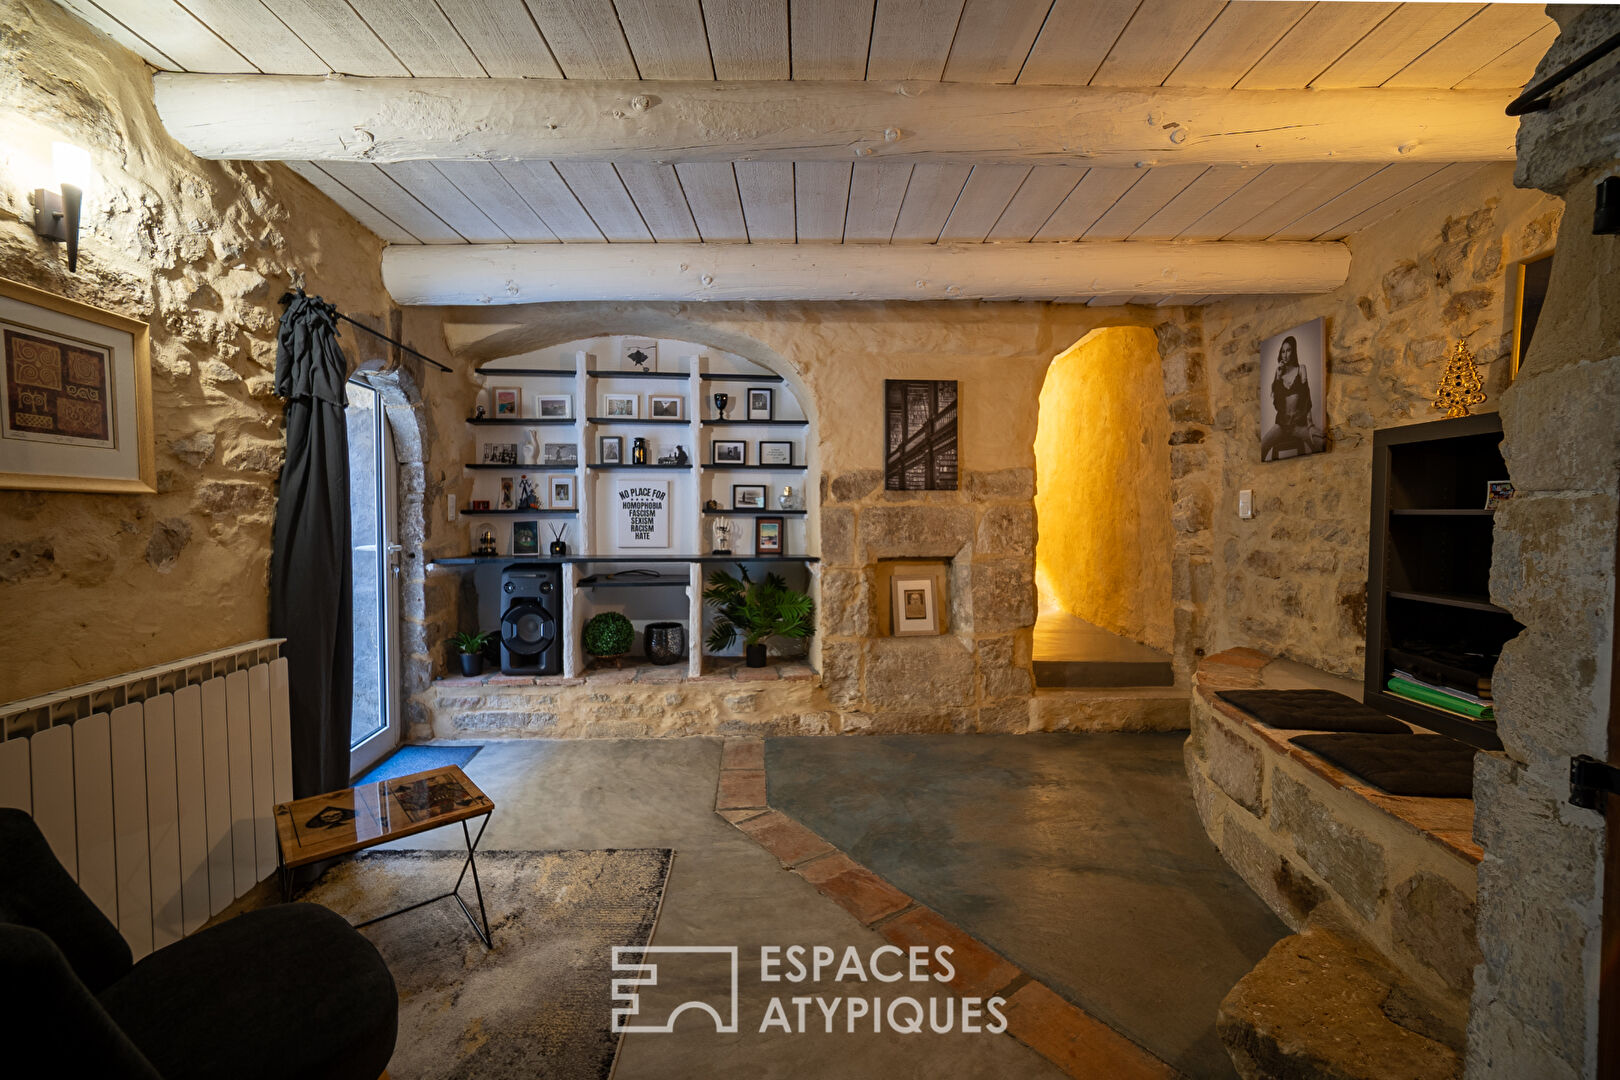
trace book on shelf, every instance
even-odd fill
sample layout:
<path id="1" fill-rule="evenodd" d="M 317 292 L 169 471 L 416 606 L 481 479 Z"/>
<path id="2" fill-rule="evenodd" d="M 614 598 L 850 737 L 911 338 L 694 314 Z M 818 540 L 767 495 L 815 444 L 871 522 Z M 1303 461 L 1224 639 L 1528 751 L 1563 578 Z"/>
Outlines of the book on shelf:
<path id="1" fill-rule="evenodd" d="M 1494 708 L 1490 705 L 1481 705 L 1453 694 L 1437 690 L 1396 677 L 1391 677 L 1386 684 L 1387 691 L 1396 696 L 1474 720 L 1489 720 L 1494 718 Z"/>
<path id="2" fill-rule="evenodd" d="M 1410 672 L 1397 668 L 1390 673 L 1394 677 L 1434 692 L 1450 695 L 1479 706 L 1490 707 L 1493 703 L 1489 697 L 1443 685 L 1421 678 Z"/>
<path id="3" fill-rule="evenodd" d="M 1490 698 L 1491 672 L 1496 658 L 1479 653 L 1469 653 L 1426 647 L 1413 646 L 1409 648 L 1390 647 L 1387 652 L 1391 667 L 1415 676 L 1411 681 L 1426 683 L 1445 690 L 1462 692 Z"/>

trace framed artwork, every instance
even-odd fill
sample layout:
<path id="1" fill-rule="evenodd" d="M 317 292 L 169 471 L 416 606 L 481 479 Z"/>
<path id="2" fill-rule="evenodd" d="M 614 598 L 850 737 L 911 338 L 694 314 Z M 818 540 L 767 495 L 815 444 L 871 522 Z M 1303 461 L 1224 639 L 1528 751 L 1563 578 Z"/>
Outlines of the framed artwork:
<path id="1" fill-rule="evenodd" d="M 517 442 L 484 442 L 481 448 L 481 460 L 482 464 L 499 465 L 517 465 Z"/>
<path id="2" fill-rule="evenodd" d="M 746 465 L 746 442 L 739 440 L 712 440 L 711 445 L 711 464 L 720 465 Z"/>
<path id="3" fill-rule="evenodd" d="M 1515 487 L 1512 480 L 1504 480 L 1487 481 L 1485 509 L 1494 511 L 1499 509 L 1515 496 Z"/>
<path id="4" fill-rule="evenodd" d="M 1516 378 L 1523 359 L 1527 352 L 1547 296 L 1554 253 L 1550 251 L 1515 264 L 1516 283 L 1511 376 Z"/>
<path id="5" fill-rule="evenodd" d="M 549 505 L 551 509 L 577 509 L 577 479 L 572 476 L 552 476 L 548 482 Z"/>
<path id="6" fill-rule="evenodd" d="M 623 464 L 623 436 L 599 436 L 599 464 Z"/>
<path id="7" fill-rule="evenodd" d="M 767 485 L 741 485 L 732 486 L 732 508 L 738 510 L 750 510 L 765 509 L 767 500 Z"/>
<path id="8" fill-rule="evenodd" d="M 550 466 L 578 466 L 578 445 L 574 443 L 544 443 L 543 448 L 543 464 Z"/>
<path id="9" fill-rule="evenodd" d="M 520 388 L 512 387 L 491 387 L 494 411 L 493 416 L 497 419 L 514 419 L 520 417 L 521 393 Z"/>
<path id="10" fill-rule="evenodd" d="M 752 421 L 768 421 L 773 419 L 774 390 L 770 388 L 750 387 L 746 393 L 746 419 Z"/>
<path id="11" fill-rule="evenodd" d="M 639 395 L 634 393 L 624 394 L 607 393 L 603 395 L 604 417 L 612 419 L 634 419 L 639 417 Z"/>
<path id="12" fill-rule="evenodd" d="M 539 395 L 537 399 L 537 416 L 542 419 L 572 419 L 572 395 Z"/>
<path id="13" fill-rule="evenodd" d="M 666 481 L 634 480 L 615 485 L 614 496 L 615 537 L 619 547 L 664 548 L 670 547 L 670 484 Z"/>
<path id="14" fill-rule="evenodd" d="M 623 369 L 647 372 L 655 371 L 657 367 L 657 342 L 649 340 L 625 340 L 623 347 Z"/>
<path id="15" fill-rule="evenodd" d="M 538 554 L 538 522 L 532 521 L 522 521 L 513 523 L 512 554 Z"/>
<path id="16" fill-rule="evenodd" d="M 784 518 L 762 516 L 755 519 L 755 555 L 780 555 L 784 553 Z"/>
<path id="17" fill-rule="evenodd" d="M 791 466 L 793 462 L 793 443 L 789 441 L 779 441 L 761 440 L 758 445 L 758 460 L 760 465 L 768 465 Z"/>
<path id="18" fill-rule="evenodd" d="M 0 399 L 5 405 L 0 420 L 0 488 L 10 489 L 134 494 L 155 492 L 156 475 L 150 378 L 150 331 L 147 323 L 0 278 Z"/>
<path id="19" fill-rule="evenodd" d="M 499 481 L 499 487 L 500 495 L 495 508 L 503 510 L 511 510 L 516 508 L 515 498 L 516 486 L 516 480 L 514 476 L 500 476 Z"/>
<path id="20" fill-rule="evenodd" d="M 958 388 L 955 380 L 885 380 L 885 489 L 890 490 L 956 490 L 958 485 Z"/>
<path id="21" fill-rule="evenodd" d="M 484 499 L 475 499 L 469 501 L 469 512 L 474 512 L 487 511 L 491 509 L 490 500 Z"/>
<path id="22" fill-rule="evenodd" d="M 935 579 L 931 576 L 910 576 L 897 571 L 891 582 L 891 635 L 896 636 L 916 636 L 937 635 L 941 632 L 938 614 L 938 600 L 935 588 Z"/>
<path id="23" fill-rule="evenodd" d="M 1325 451 L 1325 319 L 1319 318 L 1266 339 L 1261 343 L 1260 388 L 1260 459 L 1263 463 Z"/>
<path id="24" fill-rule="evenodd" d="M 648 398 L 650 419 L 681 419 L 683 399 L 680 395 L 665 395 L 649 394 Z"/>

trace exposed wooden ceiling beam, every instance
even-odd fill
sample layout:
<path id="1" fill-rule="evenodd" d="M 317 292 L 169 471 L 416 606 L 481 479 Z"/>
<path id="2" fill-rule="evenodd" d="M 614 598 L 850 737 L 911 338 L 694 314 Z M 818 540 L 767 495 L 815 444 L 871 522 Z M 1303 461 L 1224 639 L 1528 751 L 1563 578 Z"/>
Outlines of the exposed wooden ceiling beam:
<path id="1" fill-rule="evenodd" d="M 406 305 L 512 304 L 588 300 L 640 300 L 651 301 L 1059 299 L 1102 294 L 1157 295 L 1320 293 L 1345 282 L 1351 254 L 1342 243 L 1162 242 L 1129 241 L 1000 245 L 752 245 L 688 244 L 392 246 L 385 249 L 382 268 L 385 285 L 396 302 Z"/>
<path id="2" fill-rule="evenodd" d="M 418 159 L 653 162 L 910 160 L 949 163 L 1059 163 L 1125 166 L 1182 163 L 1273 165 L 1282 163 L 1512 160 L 1516 122 L 1502 114 L 1509 90 L 1253 90 L 1077 88 L 946 83 L 788 82 L 666 82 L 482 79 L 413 79 L 159 73 L 155 78 L 157 108 L 171 134 L 202 158 L 390 162 Z"/>

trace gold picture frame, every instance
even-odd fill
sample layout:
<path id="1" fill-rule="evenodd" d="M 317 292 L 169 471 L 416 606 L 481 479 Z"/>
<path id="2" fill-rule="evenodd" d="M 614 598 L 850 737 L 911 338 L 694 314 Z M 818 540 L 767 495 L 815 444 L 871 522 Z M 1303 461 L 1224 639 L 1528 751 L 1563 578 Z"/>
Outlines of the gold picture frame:
<path id="1" fill-rule="evenodd" d="M 150 361 L 150 328 L 146 322 L 44 291 L 16 281 L 0 278 L 0 429 L 0 489 L 148 495 L 157 491 Z M 37 370 L 28 382 L 20 376 L 27 366 L 20 349 L 32 340 L 34 344 L 80 346 L 81 359 L 99 382 L 87 383 L 74 374 L 64 383 L 59 366 L 52 383 L 39 378 Z M 81 397 L 86 389 L 98 393 L 97 421 L 106 428 L 100 436 L 38 430 L 43 424 L 21 422 L 53 419 L 49 403 L 63 397 Z"/>
<path id="2" fill-rule="evenodd" d="M 1549 250 L 1514 263 L 1514 304 L 1510 377 L 1516 379 L 1544 304 L 1555 252 Z"/>

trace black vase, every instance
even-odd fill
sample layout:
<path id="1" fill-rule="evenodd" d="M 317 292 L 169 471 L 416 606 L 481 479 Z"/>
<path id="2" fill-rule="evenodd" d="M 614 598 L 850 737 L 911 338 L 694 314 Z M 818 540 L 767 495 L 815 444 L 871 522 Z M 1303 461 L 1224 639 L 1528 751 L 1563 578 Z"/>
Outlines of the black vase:
<path id="1" fill-rule="evenodd" d="M 673 664 L 685 657 L 687 649 L 684 628 L 682 624 L 675 622 L 648 623 L 644 633 L 644 649 L 648 660 L 655 665 L 666 665 Z"/>
<path id="2" fill-rule="evenodd" d="M 480 653 L 460 653 L 461 670 L 464 677 L 474 677 L 482 674 L 484 658 Z"/>
<path id="3" fill-rule="evenodd" d="M 748 668 L 764 668 L 767 664 L 767 653 L 765 643 L 745 645 L 745 663 Z"/>

